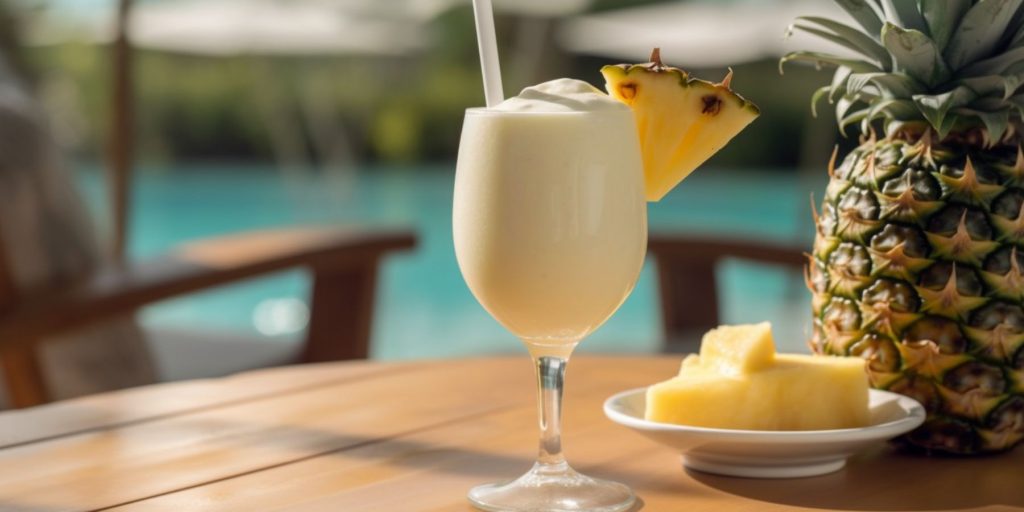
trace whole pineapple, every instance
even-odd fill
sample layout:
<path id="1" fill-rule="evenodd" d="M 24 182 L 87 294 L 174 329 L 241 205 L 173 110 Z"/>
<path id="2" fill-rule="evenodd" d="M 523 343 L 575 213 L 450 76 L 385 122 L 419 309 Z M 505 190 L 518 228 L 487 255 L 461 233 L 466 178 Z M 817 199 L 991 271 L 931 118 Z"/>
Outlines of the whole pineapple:
<path id="1" fill-rule="evenodd" d="M 808 271 L 808 284 L 813 293 L 814 331 L 811 347 L 820 354 L 859 355 L 867 359 L 871 385 L 912 396 L 930 411 L 925 425 L 900 439 L 905 445 L 927 451 L 966 454 L 1008 450 L 1024 439 L 1024 156 L 1020 148 L 1024 127 L 1024 8 L 1021 0 L 836 0 L 861 27 L 857 28 L 824 18 L 800 17 L 792 27 L 826 38 L 860 54 L 855 59 L 810 52 L 794 52 L 781 61 L 804 60 L 837 66 L 833 81 L 814 95 L 834 102 L 841 130 L 859 123 L 863 142 L 836 166 L 835 154 L 829 166 L 830 181 L 816 221 L 817 233 Z M 877 137 L 872 129 L 877 121 L 883 130 Z"/>

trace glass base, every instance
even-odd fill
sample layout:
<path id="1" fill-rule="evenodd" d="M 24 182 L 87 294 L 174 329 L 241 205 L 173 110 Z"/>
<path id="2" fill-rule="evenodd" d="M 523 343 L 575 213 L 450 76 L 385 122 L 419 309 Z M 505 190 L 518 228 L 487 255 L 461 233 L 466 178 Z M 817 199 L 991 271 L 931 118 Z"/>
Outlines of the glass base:
<path id="1" fill-rule="evenodd" d="M 534 511 L 557 512 L 620 512 L 630 509 L 636 501 L 635 495 L 627 486 L 615 482 L 596 479 L 578 473 L 565 463 L 551 465 L 536 464 L 529 472 L 513 481 L 505 483 L 481 485 L 470 490 L 468 498 L 473 505 L 483 510 L 495 512 L 517 512 Z"/>

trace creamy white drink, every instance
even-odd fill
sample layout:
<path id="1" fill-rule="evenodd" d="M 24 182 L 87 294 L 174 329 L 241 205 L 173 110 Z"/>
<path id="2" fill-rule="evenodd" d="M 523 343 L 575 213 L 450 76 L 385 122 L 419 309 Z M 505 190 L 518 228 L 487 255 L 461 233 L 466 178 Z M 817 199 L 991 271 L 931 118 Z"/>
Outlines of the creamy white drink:
<path id="1" fill-rule="evenodd" d="M 561 79 L 531 87 L 491 109 L 467 110 L 458 156 L 453 213 L 454 240 L 457 259 L 468 286 L 491 315 L 528 344 L 535 355 L 564 353 L 609 318 L 634 288 L 646 251 L 647 229 L 642 165 L 634 118 L 629 108 L 582 81 Z"/>

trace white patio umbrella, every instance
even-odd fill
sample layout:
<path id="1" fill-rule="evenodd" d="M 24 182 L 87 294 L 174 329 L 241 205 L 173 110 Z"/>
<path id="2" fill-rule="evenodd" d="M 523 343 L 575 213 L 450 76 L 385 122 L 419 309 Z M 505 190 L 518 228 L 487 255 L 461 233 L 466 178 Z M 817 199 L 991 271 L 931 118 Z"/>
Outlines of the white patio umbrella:
<path id="1" fill-rule="evenodd" d="M 400 55 L 424 48 L 427 42 L 425 28 L 416 20 L 401 16 L 365 16 L 345 2 L 314 0 L 166 0 L 153 2 L 135 2 L 128 20 L 128 34 L 134 47 L 174 52 L 218 56 L 249 54 L 270 55 L 361 54 L 372 55 Z M 59 10 L 41 18 L 29 30 L 29 42 L 39 45 L 52 44 L 72 40 L 101 44 L 113 42 L 116 33 L 113 12 L 100 9 L 89 15 L 62 16 Z M 434 2 L 449 0 L 427 0 Z"/>
<path id="2" fill-rule="evenodd" d="M 304 55 L 327 54 L 404 55 L 424 47 L 427 41 L 423 25 L 398 19 L 357 17 L 330 3 L 274 0 L 178 0 L 173 2 L 143 3 L 137 6 L 130 21 L 130 36 L 137 47 L 197 54 L 220 55 L 254 54 L 259 55 Z"/>
<path id="3" fill-rule="evenodd" d="M 426 21 L 455 6 L 469 6 L 472 0 L 315 0 L 325 3 L 344 6 L 345 11 L 368 16 L 405 17 Z M 593 0 L 492 0 L 495 12 L 538 17 L 561 17 L 580 13 L 590 6 Z"/>
<path id="4" fill-rule="evenodd" d="M 558 34 L 560 43 L 568 50 L 576 53 L 616 58 L 632 62 L 646 62 L 653 47 L 660 47 L 663 54 L 674 64 L 689 67 L 718 67 L 743 63 L 765 58 L 777 58 L 794 48 L 812 48 L 842 55 L 850 55 L 846 49 L 797 32 L 787 40 L 784 36 L 787 28 L 797 16 L 810 15 L 846 20 L 848 16 L 835 3 L 824 0 L 746 0 L 726 1 L 699 0 L 675 2 L 582 15 L 567 21 Z"/>
<path id="5" fill-rule="evenodd" d="M 427 42 L 424 24 L 451 8 L 470 5 L 470 0 L 156 0 L 135 2 L 130 17 L 130 34 L 134 46 L 186 53 L 225 55 L 244 53 L 261 54 L 361 53 L 373 55 L 399 54 L 421 48 Z M 49 45 L 73 40 L 99 44 L 110 43 L 115 37 L 116 0 L 50 0 L 51 8 L 43 11 L 28 28 L 27 43 L 37 45 Z M 558 18 L 581 13 L 594 0 L 493 0 L 495 11 L 538 18 Z"/>

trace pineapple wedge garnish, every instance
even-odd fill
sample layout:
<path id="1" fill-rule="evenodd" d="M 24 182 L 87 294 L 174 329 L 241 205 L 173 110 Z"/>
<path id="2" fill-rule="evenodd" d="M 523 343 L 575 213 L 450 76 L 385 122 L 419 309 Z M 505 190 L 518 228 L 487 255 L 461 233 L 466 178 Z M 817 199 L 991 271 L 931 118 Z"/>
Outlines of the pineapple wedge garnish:
<path id="1" fill-rule="evenodd" d="M 732 72 L 721 82 L 717 84 L 694 78 L 682 70 L 664 65 L 660 59 L 660 51 L 656 48 L 652 54 L 650 63 L 609 65 L 603 67 L 601 71 L 606 81 L 606 90 L 613 97 L 631 107 L 635 116 L 643 159 L 647 201 L 658 201 L 683 179 L 720 149 L 759 115 L 759 109 L 754 104 L 732 91 L 730 87 Z"/>

